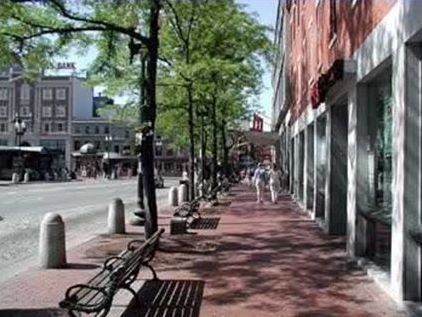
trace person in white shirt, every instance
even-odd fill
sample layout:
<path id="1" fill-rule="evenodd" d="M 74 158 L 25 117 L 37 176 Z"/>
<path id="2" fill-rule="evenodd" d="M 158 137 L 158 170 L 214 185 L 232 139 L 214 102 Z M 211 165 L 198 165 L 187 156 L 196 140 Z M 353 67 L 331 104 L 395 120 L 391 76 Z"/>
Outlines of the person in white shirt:
<path id="1" fill-rule="evenodd" d="M 255 171 L 253 178 L 253 183 L 255 184 L 257 192 L 257 202 L 259 203 L 263 203 L 263 198 L 265 187 L 267 184 L 267 173 L 262 163 L 259 163 L 257 168 Z"/>
<path id="2" fill-rule="evenodd" d="M 277 168 L 276 164 L 273 164 L 269 174 L 270 181 L 269 182 L 271 194 L 271 199 L 274 204 L 277 204 L 278 194 L 280 190 L 281 186 L 281 173 Z"/>

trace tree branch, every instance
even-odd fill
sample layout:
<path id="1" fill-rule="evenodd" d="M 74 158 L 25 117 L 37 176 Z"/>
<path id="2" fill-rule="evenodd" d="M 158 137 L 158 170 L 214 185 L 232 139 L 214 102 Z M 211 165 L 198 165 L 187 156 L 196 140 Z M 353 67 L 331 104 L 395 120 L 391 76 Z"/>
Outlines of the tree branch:
<path id="1" fill-rule="evenodd" d="M 82 22 L 95 25 L 99 25 L 107 29 L 112 31 L 116 31 L 120 33 L 128 35 L 130 37 L 138 40 L 148 47 L 149 44 L 149 39 L 143 36 L 139 33 L 135 31 L 135 28 L 125 28 L 113 23 L 108 22 L 99 20 L 84 18 L 86 17 L 77 16 L 73 14 L 68 10 L 66 8 L 59 0 L 46 0 L 53 5 L 62 16 L 70 20 L 75 21 Z"/>

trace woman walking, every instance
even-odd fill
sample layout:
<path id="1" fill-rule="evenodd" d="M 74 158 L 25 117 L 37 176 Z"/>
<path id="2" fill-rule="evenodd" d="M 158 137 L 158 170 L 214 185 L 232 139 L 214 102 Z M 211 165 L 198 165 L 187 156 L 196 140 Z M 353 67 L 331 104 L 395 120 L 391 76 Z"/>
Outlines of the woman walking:
<path id="1" fill-rule="evenodd" d="M 278 196 L 279 190 L 280 192 L 281 178 L 281 174 L 279 170 L 277 168 L 276 164 L 273 164 L 269 174 L 270 181 L 269 182 L 271 194 L 271 199 L 274 204 L 277 204 Z"/>

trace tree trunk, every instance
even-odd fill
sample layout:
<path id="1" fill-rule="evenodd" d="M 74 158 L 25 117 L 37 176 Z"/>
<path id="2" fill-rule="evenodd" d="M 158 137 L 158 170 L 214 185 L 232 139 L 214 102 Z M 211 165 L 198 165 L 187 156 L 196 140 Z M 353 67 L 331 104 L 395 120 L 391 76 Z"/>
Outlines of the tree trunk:
<path id="1" fill-rule="evenodd" d="M 226 136 L 226 122 L 223 118 L 221 128 L 221 137 L 223 156 L 223 167 L 222 165 L 223 170 L 223 174 L 227 177 L 229 177 L 228 154 L 228 150 Z"/>
<path id="2" fill-rule="evenodd" d="M 194 178 L 195 172 L 195 150 L 194 127 L 194 116 L 192 88 L 192 83 L 189 83 L 187 87 L 188 99 L 188 121 L 190 149 L 189 162 L 190 169 L 189 172 L 189 196 L 192 201 L 195 197 L 195 182 L 194 184 L 195 176 Z"/>
<path id="3" fill-rule="evenodd" d="M 218 132 L 217 131 L 218 127 L 217 126 L 216 103 L 216 99 L 214 95 L 212 103 L 211 119 L 212 125 L 212 188 L 216 187 L 218 183 L 217 176 L 217 160 L 218 156 L 217 141 L 218 143 L 217 136 Z"/>
<path id="4" fill-rule="evenodd" d="M 142 146 L 142 154 L 143 182 L 146 212 L 145 217 L 145 238 L 147 239 L 153 235 L 158 229 L 158 220 L 156 199 L 154 175 L 154 153 L 153 149 L 155 121 L 156 115 L 156 80 L 159 40 L 158 36 L 159 28 L 158 24 L 160 8 L 160 0 L 150 0 L 149 42 L 148 49 L 147 75 L 145 89 L 146 87 L 146 104 L 142 107 L 141 116 L 141 122 L 146 135 L 143 137 Z"/>

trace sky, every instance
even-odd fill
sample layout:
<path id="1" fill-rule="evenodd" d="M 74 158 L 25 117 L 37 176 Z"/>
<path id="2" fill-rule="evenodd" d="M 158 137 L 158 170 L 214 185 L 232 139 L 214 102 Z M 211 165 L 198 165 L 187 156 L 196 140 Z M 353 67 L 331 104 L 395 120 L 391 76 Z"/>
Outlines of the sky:
<path id="1" fill-rule="evenodd" d="M 257 14 L 257 17 L 260 22 L 275 28 L 276 21 L 278 0 L 236 0 L 240 3 L 247 5 L 247 9 L 249 12 Z M 271 116 L 272 92 L 271 83 L 271 67 L 263 74 L 263 80 L 264 88 L 259 98 L 259 103 L 262 110 L 262 114 L 266 115 L 267 117 Z M 274 36 L 275 35 L 271 34 L 269 39 L 273 40 Z M 267 118 L 264 117 L 265 122 L 268 122 Z"/>
<path id="2" fill-rule="evenodd" d="M 251 13 L 256 14 L 258 20 L 262 23 L 270 26 L 274 28 L 276 19 L 278 0 L 235 0 L 246 5 L 246 10 Z M 271 68 L 269 65 L 268 68 L 263 75 L 263 81 L 264 87 L 262 92 L 258 99 L 259 104 L 261 109 L 260 113 L 268 117 L 271 117 L 271 104 L 272 100 L 271 77 Z M 68 62 L 75 63 L 76 69 L 79 70 L 85 69 L 92 60 L 94 56 L 95 52 L 91 51 L 84 57 L 81 57 L 71 53 L 66 60 L 61 62 Z M 93 90 L 95 94 L 102 90 L 101 88 Z M 270 39 L 273 40 L 273 34 L 270 34 Z M 116 101 L 119 102 L 120 97 L 116 97 Z"/>

